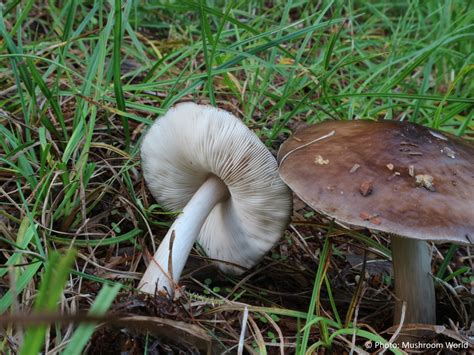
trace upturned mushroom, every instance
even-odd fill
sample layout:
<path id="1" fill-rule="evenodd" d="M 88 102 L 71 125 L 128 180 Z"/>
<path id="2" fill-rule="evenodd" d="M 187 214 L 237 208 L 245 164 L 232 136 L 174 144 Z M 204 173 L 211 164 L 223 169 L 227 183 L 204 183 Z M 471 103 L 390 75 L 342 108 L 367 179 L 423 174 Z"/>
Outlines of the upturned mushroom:
<path id="1" fill-rule="evenodd" d="M 402 122 L 357 120 L 353 121 L 327 121 L 298 131 L 282 145 L 278 154 L 280 176 L 300 198 L 315 210 L 346 226 L 359 226 L 388 233 L 391 239 L 392 257 L 397 300 L 394 315 L 395 324 L 400 322 L 402 301 L 406 303 L 405 323 L 436 323 L 435 293 L 431 271 L 431 259 L 430 248 L 426 241 L 472 244 L 474 239 L 474 146 L 472 142 L 415 124 Z"/>
<path id="2" fill-rule="evenodd" d="M 209 257 L 222 261 L 217 264 L 220 269 L 226 272 L 238 274 L 257 263 L 282 235 L 289 222 L 291 211 L 291 192 L 279 177 L 276 160 L 257 136 L 232 114 L 216 108 L 190 103 L 182 103 L 171 109 L 154 123 L 145 136 L 141 148 L 141 155 L 144 178 L 153 196 L 162 206 L 173 211 L 182 210 L 164 238 L 147 268 L 139 284 L 139 289 L 148 293 L 165 290 L 172 295 L 175 283 L 179 280 L 189 254 L 196 240 Z"/>

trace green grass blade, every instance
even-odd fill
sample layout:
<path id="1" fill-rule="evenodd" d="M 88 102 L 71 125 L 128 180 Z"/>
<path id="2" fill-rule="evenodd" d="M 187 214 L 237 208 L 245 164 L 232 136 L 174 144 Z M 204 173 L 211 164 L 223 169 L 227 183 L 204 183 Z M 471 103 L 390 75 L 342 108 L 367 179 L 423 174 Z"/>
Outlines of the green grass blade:
<path id="1" fill-rule="evenodd" d="M 42 278 L 38 295 L 35 301 L 34 311 L 40 313 L 44 312 L 46 313 L 53 312 L 57 307 L 67 278 L 75 258 L 75 250 L 70 248 L 64 256 L 55 251 L 50 253 L 43 278 Z M 20 349 L 20 354 L 35 354 L 39 353 L 43 345 L 48 326 L 44 325 L 28 327 L 25 333 L 25 339 Z"/>
<path id="2" fill-rule="evenodd" d="M 121 0 L 115 0 L 115 14 L 114 33 L 113 56 L 113 68 L 114 88 L 117 106 L 118 110 L 125 112 L 126 110 L 126 106 L 123 91 L 121 80 L 121 56 L 120 52 L 122 44 L 122 17 Z M 130 145 L 130 134 L 128 122 L 127 118 L 121 115 L 122 124 L 125 137 L 125 146 L 128 148 Z"/>
<path id="3" fill-rule="evenodd" d="M 27 64 L 31 74 L 33 80 L 37 85 L 43 94 L 46 98 L 50 105 L 56 115 L 56 118 L 60 125 L 62 130 L 62 136 L 59 134 L 53 124 L 49 122 L 47 118 L 44 118 L 43 122 L 48 129 L 57 137 L 62 141 L 67 141 L 68 137 L 67 131 L 65 123 L 65 119 L 58 102 L 51 92 L 33 63 L 30 59 L 26 59 Z"/>
<path id="4" fill-rule="evenodd" d="M 95 328 L 95 324 L 83 324 L 76 329 L 63 353 L 70 355 L 80 355 L 93 333 Z M 98 316 L 104 315 L 107 311 L 121 288 L 121 284 L 115 284 L 114 286 L 104 285 L 95 300 L 88 314 Z"/>
<path id="5" fill-rule="evenodd" d="M 141 233 L 143 232 L 139 229 L 135 229 L 122 235 L 118 236 L 101 239 L 94 240 L 94 239 L 83 240 L 79 239 L 74 239 L 74 240 L 62 237 L 50 236 L 49 238 L 57 243 L 67 245 L 73 245 L 79 247 L 91 247 L 112 245 L 121 243 L 127 241 L 131 240 Z"/>
<path id="6" fill-rule="evenodd" d="M 437 278 L 443 279 L 446 272 L 447 268 L 453 257 L 455 253 L 459 248 L 459 245 L 453 244 L 451 244 L 441 265 L 438 270 L 437 274 L 436 275 Z"/>
<path id="7" fill-rule="evenodd" d="M 4 13 L 5 15 L 12 11 L 12 10 L 16 8 L 16 6 L 22 1 L 20 0 L 12 0 L 6 4 L 5 7 Z"/>
<path id="8" fill-rule="evenodd" d="M 23 291 L 24 289 L 33 278 L 43 264 L 42 262 L 36 262 L 24 268 L 24 270 L 17 279 L 15 284 L 15 288 L 16 294 L 14 295 L 11 289 L 6 292 L 0 299 L 0 314 L 4 313 L 11 305 L 15 297 Z"/>
<path id="9" fill-rule="evenodd" d="M 319 316 L 319 312 L 320 296 L 321 288 L 327 269 L 329 265 L 329 260 L 331 253 L 331 245 L 330 238 L 326 237 L 323 248 L 320 255 L 319 264 L 314 283 L 313 291 L 310 303 L 308 310 L 308 315 L 306 323 L 311 325 L 303 327 L 303 334 L 301 348 L 301 353 L 305 354 L 308 344 L 312 321 L 316 310 L 316 315 Z M 325 342 L 325 339 L 322 340 Z"/>

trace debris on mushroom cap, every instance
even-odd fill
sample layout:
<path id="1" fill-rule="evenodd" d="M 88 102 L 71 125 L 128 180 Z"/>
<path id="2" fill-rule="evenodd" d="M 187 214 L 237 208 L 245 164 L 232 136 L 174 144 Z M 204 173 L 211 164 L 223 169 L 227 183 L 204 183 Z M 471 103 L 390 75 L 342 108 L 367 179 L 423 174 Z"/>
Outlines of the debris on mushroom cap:
<path id="1" fill-rule="evenodd" d="M 444 153 L 451 158 L 455 159 L 453 158 L 457 157 L 455 156 L 455 152 L 450 148 L 446 146 L 447 147 L 445 147 L 440 151 Z"/>
<path id="2" fill-rule="evenodd" d="M 315 163 L 317 164 L 324 165 L 329 164 L 329 160 L 325 159 L 324 160 L 322 156 L 318 154 L 315 158 Z"/>
<path id="3" fill-rule="evenodd" d="M 365 197 L 371 194 L 373 189 L 373 183 L 370 181 L 363 181 L 359 187 L 359 191 L 361 195 Z"/>
<path id="4" fill-rule="evenodd" d="M 209 215 L 201 230 L 198 241 L 209 257 L 240 265 L 246 268 L 253 266 L 273 245 L 282 235 L 288 224 L 291 213 L 291 194 L 288 188 L 279 177 L 275 158 L 253 132 L 248 129 L 240 120 L 228 112 L 208 106 L 197 105 L 192 103 L 182 103 L 171 109 L 152 126 L 146 135 L 141 148 L 142 163 L 145 179 L 156 200 L 167 209 L 174 211 L 181 210 L 210 175 L 215 175 L 226 185 L 230 197 L 216 205 Z M 242 273 L 244 269 L 218 262 L 220 268 L 227 272 Z"/>
<path id="5" fill-rule="evenodd" d="M 400 172 L 398 172 L 396 171 L 385 180 L 390 181 L 394 178 L 401 175 Z"/>
<path id="6" fill-rule="evenodd" d="M 437 132 L 435 131 L 429 130 L 429 133 L 433 136 L 439 139 L 443 140 L 448 141 L 448 138 L 444 136 L 441 132 Z"/>
<path id="7" fill-rule="evenodd" d="M 368 219 L 372 218 L 372 215 L 367 212 L 363 211 L 359 214 L 360 218 L 361 218 L 365 220 L 370 220 Z"/>
<path id="8" fill-rule="evenodd" d="M 433 179 L 434 180 L 433 176 L 426 174 L 419 174 L 415 176 L 417 186 L 423 187 L 430 191 L 434 192 L 435 190 L 434 183 Z"/>
<path id="9" fill-rule="evenodd" d="M 359 214 L 360 218 L 361 218 L 366 221 L 369 221 L 374 224 L 379 225 L 381 224 L 381 221 L 378 215 L 376 214 L 370 214 L 367 212 L 364 211 Z"/>
<path id="10" fill-rule="evenodd" d="M 281 146 L 278 156 L 281 177 L 299 197 L 317 211 L 327 215 L 345 225 L 361 226 L 412 238 L 444 242 L 472 243 L 474 232 L 474 143 L 409 122 L 356 120 L 352 121 L 327 121 L 296 132 L 299 142 L 290 138 Z M 320 155 L 331 162 L 327 165 L 306 164 L 308 157 Z"/>
<path id="11" fill-rule="evenodd" d="M 357 171 L 360 167 L 360 165 L 358 164 L 354 164 L 350 170 L 349 172 L 352 174 L 353 173 Z"/>

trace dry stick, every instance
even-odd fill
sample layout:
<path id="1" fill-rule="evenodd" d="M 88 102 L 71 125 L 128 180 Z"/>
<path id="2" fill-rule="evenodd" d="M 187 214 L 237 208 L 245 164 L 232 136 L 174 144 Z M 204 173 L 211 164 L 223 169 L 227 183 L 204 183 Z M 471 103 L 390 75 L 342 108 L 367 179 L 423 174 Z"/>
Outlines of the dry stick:
<path id="1" fill-rule="evenodd" d="M 37 313 L 20 313 L 16 314 L 0 315 L 0 328 L 5 328 L 8 326 L 25 326 L 52 325 L 56 323 L 65 324 L 98 324 L 101 326 L 106 325 L 110 327 L 119 328 L 126 327 L 139 332 L 148 332 L 159 337 L 161 336 L 171 339 L 185 339 L 193 343 L 198 349 L 203 350 L 208 354 L 212 343 L 212 339 L 204 329 L 196 325 L 174 320 L 148 316 L 136 316 L 107 314 L 102 316 L 83 314 Z"/>
<path id="2" fill-rule="evenodd" d="M 251 329 L 253 329 L 254 337 L 255 340 L 260 350 L 263 345 L 264 350 L 265 348 L 265 342 L 261 332 L 258 326 L 251 316 L 247 319 L 250 324 Z"/>
<path id="3" fill-rule="evenodd" d="M 173 246 L 175 238 L 175 230 L 172 230 L 171 235 L 169 247 L 168 266 L 168 274 L 169 272 L 171 282 L 173 283 L 173 275 L 172 258 L 172 254 Z"/>
<path id="4" fill-rule="evenodd" d="M 243 354 L 244 342 L 247 325 L 248 315 L 249 313 L 248 308 L 249 307 L 245 306 L 242 322 L 242 327 L 240 336 L 239 341 L 237 353 L 238 355 L 242 355 Z"/>
<path id="5" fill-rule="evenodd" d="M 17 282 L 16 274 L 14 268 L 13 264 L 8 266 L 9 283 L 10 289 L 12 296 L 12 308 L 14 312 L 19 312 L 20 308 L 18 300 L 17 287 L 16 288 Z M 17 335 L 19 339 L 20 343 L 22 343 L 24 339 L 24 333 L 22 328 L 21 327 L 18 329 L 18 333 Z"/>
<path id="6" fill-rule="evenodd" d="M 364 257 L 359 281 L 357 287 L 356 291 L 352 299 L 348 310 L 346 315 L 345 326 L 347 328 L 352 318 L 352 316 L 357 305 L 360 300 L 362 292 L 362 289 L 363 283 L 365 279 L 365 273 L 367 261 L 367 252 L 368 251 L 364 250 Z"/>
<path id="7" fill-rule="evenodd" d="M 267 313 L 263 312 L 262 313 L 264 317 L 265 317 L 275 330 L 278 334 L 280 342 L 279 344 L 280 354 L 283 355 L 286 353 L 284 351 L 285 345 L 283 334 L 280 328 L 272 318 Z"/>
<path id="8" fill-rule="evenodd" d="M 301 149 L 314 143 L 323 139 L 328 138 L 334 135 L 335 133 L 335 131 L 334 130 L 329 133 L 325 135 L 315 139 L 296 148 L 290 151 L 286 154 L 283 157 L 280 161 L 280 166 L 283 162 L 288 156 L 296 151 Z"/>
<path id="9" fill-rule="evenodd" d="M 6 327 L 11 325 L 28 327 L 29 326 L 52 325 L 56 323 L 67 324 L 93 324 L 95 323 L 111 325 L 118 324 L 121 326 L 126 326 L 130 325 L 125 320 L 129 318 L 134 318 L 127 315 L 121 315 L 109 314 L 102 316 L 81 313 L 71 314 L 66 314 L 54 312 L 46 312 L 32 313 L 20 312 L 22 313 L 5 314 L 0 316 L 0 327 Z"/>
<path id="10" fill-rule="evenodd" d="M 168 272 L 165 272 L 165 271 L 161 265 L 155 260 L 154 255 L 152 258 L 152 262 L 156 263 L 159 268 L 165 276 L 170 282 L 172 288 L 175 289 L 176 285 L 173 278 L 172 259 L 172 254 L 173 246 L 175 238 L 175 231 L 173 230 L 172 229 L 171 234 L 169 246 L 168 265 Z M 158 283 L 156 283 L 155 288 L 154 294 L 157 294 L 158 290 Z M 172 296 L 173 294 L 172 290 L 165 290 L 167 291 L 169 296 Z"/>
<path id="11" fill-rule="evenodd" d="M 392 336 L 389 340 L 389 344 L 391 344 L 395 341 L 399 334 L 403 326 L 405 318 L 406 308 L 406 302 L 403 302 L 402 305 L 400 320 L 399 324 L 397 328 Z M 384 348 L 380 355 L 383 355 L 387 349 L 388 348 Z"/>
<path id="12" fill-rule="evenodd" d="M 297 243 L 301 244 L 302 247 L 313 260 L 314 262 L 318 263 L 318 259 L 310 249 L 306 241 L 299 231 L 296 228 L 292 222 L 289 226 L 295 233 L 296 234 L 298 238 L 296 238 Z"/>
<path id="13" fill-rule="evenodd" d="M 360 303 L 358 302 L 357 302 L 354 313 L 354 319 L 353 324 L 354 331 L 352 335 L 351 347 L 350 354 L 348 355 L 353 355 L 354 351 L 358 352 L 355 344 L 356 338 L 356 333 L 358 316 Z M 361 293 L 361 298 L 363 294 L 363 290 Z"/>
<path id="14" fill-rule="evenodd" d="M 352 348 L 355 353 L 362 355 L 369 355 L 372 354 L 368 352 L 361 349 L 356 346 Z M 350 341 L 343 336 L 342 335 L 338 335 L 337 338 L 349 346 L 353 346 L 352 341 Z"/>

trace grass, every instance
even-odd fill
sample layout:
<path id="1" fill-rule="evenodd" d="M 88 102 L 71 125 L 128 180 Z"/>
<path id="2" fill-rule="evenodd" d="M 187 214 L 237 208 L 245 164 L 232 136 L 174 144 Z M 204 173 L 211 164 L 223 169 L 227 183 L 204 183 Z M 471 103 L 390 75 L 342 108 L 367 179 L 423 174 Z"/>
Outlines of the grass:
<path id="1" fill-rule="evenodd" d="M 386 332 L 391 323 L 392 283 L 385 271 L 390 256 L 384 236 L 371 237 L 365 232 L 349 232 L 331 225 L 303 208 L 296 209 L 291 229 L 263 262 L 242 279 L 216 273 L 198 249 L 194 251 L 182 282 L 188 288 L 177 305 L 155 300 L 136 301 L 135 285 L 144 268 L 145 251 L 152 252 L 152 236 L 163 237 L 172 218 L 151 198 L 141 177 L 138 150 L 142 134 L 149 124 L 178 101 L 189 100 L 215 105 L 237 114 L 274 152 L 296 127 L 329 119 L 405 119 L 471 139 L 474 139 L 474 5 L 469 1 L 258 1 L 94 1 L 43 2 L 11 0 L 0 8 L 0 238 L 1 253 L 0 312 L 60 311 L 67 313 L 82 311 L 138 316 L 151 314 L 203 327 L 220 350 L 237 350 L 244 308 L 249 311 L 245 349 L 249 352 L 301 352 L 325 348 L 336 352 L 350 349 L 363 350 L 367 340 L 387 342 L 391 335 Z M 157 331 L 137 326 L 138 318 L 127 325 L 131 331 L 112 341 L 103 341 L 113 333 L 107 327 L 96 330 L 89 324 L 61 324 L 60 319 L 54 324 L 24 331 L 21 324 L 5 327 L 0 334 L 0 352 L 12 353 L 20 349 L 60 351 L 87 348 L 91 352 L 114 346 L 125 348 L 127 339 L 135 341 L 138 351 L 164 346 L 155 342 Z M 437 246 L 432 265 L 443 289 L 438 300 L 439 322 L 449 328 L 441 337 L 465 336 L 472 320 L 472 251 L 465 247 Z M 60 281 L 49 284 L 51 270 L 62 262 Z M 70 256 L 58 257 L 72 247 L 78 251 L 70 268 Z M 191 349 L 192 345 L 169 342 L 171 349 Z M 364 253 L 370 270 L 359 275 Z M 54 295 L 46 307 L 45 294 Z M 210 278 L 212 287 L 202 281 Z"/>

